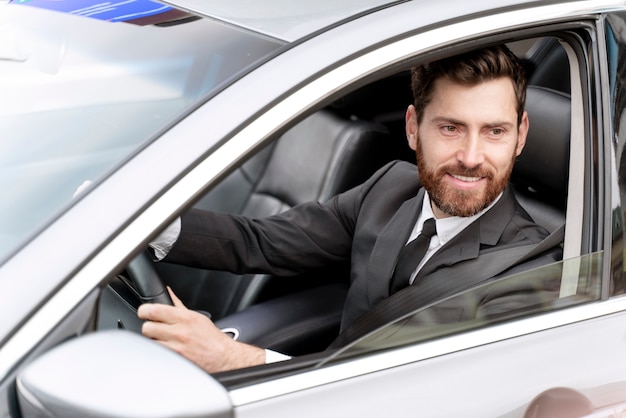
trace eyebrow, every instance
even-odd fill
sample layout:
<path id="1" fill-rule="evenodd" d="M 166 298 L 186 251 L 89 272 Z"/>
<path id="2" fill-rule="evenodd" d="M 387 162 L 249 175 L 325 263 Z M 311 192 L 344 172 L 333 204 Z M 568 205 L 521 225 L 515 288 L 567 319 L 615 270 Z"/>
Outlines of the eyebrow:
<path id="1" fill-rule="evenodd" d="M 468 124 L 463 121 L 448 117 L 439 116 L 432 118 L 432 122 L 439 123 L 443 122 L 445 123 L 449 123 L 454 125 L 458 125 L 465 126 Z M 500 127 L 511 128 L 517 125 L 507 121 L 496 121 L 484 125 L 483 127 L 489 128 L 496 127 Z"/>
<path id="2" fill-rule="evenodd" d="M 455 125 L 461 125 L 465 126 L 466 124 L 465 122 L 452 118 L 440 116 L 431 119 L 432 122 L 437 123 L 441 123 L 441 122 L 445 123 L 449 123 Z"/>

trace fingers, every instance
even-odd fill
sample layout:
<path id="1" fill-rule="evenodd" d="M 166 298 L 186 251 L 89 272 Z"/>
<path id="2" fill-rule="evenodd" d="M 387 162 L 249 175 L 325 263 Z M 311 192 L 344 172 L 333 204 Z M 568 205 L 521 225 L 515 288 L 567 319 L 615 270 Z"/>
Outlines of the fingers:
<path id="1" fill-rule="evenodd" d="M 189 311 L 178 297 L 174 293 L 168 285 L 167 290 L 173 302 L 173 306 L 162 304 L 150 303 L 142 304 L 137 311 L 137 316 L 141 319 L 145 321 L 142 326 L 142 334 L 147 337 L 161 342 L 173 349 L 177 348 L 171 344 L 179 338 L 178 334 L 193 322 L 193 318 L 192 311 Z"/>
<path id="2" fill-rule="evenodd" d="M 140 306 L 137 312 L 139 318 L 145 321 L 142 326 L 142 334 L 147 337 L 153 339 L 166 343 L 178 340 L 184 332 L 197 326 L 197 318 L 194 318 L 195 312 L 179 307 L 160 304 L 145 304 Z"/>
<path id="3" fill-rule="evenodd" d="M 143 320 L 150 321 L 160 322 L 169 324 L 173 324 L 179 321 L 182 314 L 181 309 L 182 308 L 161 304 L 148 303 L 140 305 L 137 311 L 138 317 Z"/>
<path id="4" fill-rule="evenodd" d="M 173 306 L 167 306 L 169 305 L 150 303 L 142 304 L 138 309 L 137 314 L 140 319 L 145 320 L 168 323 L 172 324 L 179 321 L 181 316 L 187 309 L 181 300 L 177 297 L 169 286 L 167 286 L 167 290 L 173 302 Z"/>
<path id="5" fill-rule="evenodd" d="M 177 307 L 186 308 L 182 301 L 177 297 L 173 291 L 170 286 L 168 286 L 166 287 L 169 294 L 175 307 Z"/>
<path id="6" fill-rule="evenodd" d="M 172 336 L 172 331 L 175 331 L 172 326 L 172 325 L 159 322 L 147 321 L 143 323 L 141 331 L 144 336 L 151 339 L 158 341 L 164 344 L 169 346 L 170 342 L 174 339 Z"/>
<path id="7" fill-rule="evenodd" d="M 147 337 L 162 341 L 181 339 L 185 334 L 195 330 L 204 329 L 217 330 L 212 322 L 203 314 L 187 309 L 169 288 L 168 290 L 175 306 L 160 304 L 147 303 L 140 306 L 137 311 L 137 316 L 141 319 L 145 321 L 142 326 L 142 334 Z"/>
<path id="8" fill-rule="evenodd" d="M 145 337 L 150 338 L 190 360 L 209 373 L 262 364 L 265 362 L 265 353 L 263 349 L 238 342 L 225 335 L 208 317 L 198 312 L 186 308 L 182 302 L 168 286 L 168 291 L 172 299 L 174 306 L 159 304 L 144 304 L 140 306 L 137 312 L 139 318 L 145 320 L 142 326 L 142 333 Z"/>

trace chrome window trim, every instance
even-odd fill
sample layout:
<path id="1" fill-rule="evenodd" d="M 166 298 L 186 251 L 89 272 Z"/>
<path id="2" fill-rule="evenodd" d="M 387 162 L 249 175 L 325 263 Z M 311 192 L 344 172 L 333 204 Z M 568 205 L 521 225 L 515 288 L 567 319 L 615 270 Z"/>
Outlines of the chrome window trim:
<path id="1" fill-rule="evenodd" d="M 592 1 L 537 6 L 531 9 L 501 13 L 452 24 L 398 40 L 371 51 L 335 68 L 286 97 L 245 127 L 192 170 L 154 202 L 114 237 L 92 258 L 31 317 L 8 339 L 0 351 L 0 376 L 6 377 L 14 365 L 65 317 L 110 271 L 110 267 L 134 251 L 140 239 L 145 239 L 173 213 L 195 197 L 197 191 L 226 171 L 232 162 L 245 152 L 276 132 L 279 128 L 329 95 L 359 78 L 418 54 L 437 49 L 453 42 L 530 25 L 562 21 L 581 15 L 590 15 L 624 7 L 623 1 Z M 233 402 L 239 405 L 296 390 L 295 382 L 284 386 L 285 379 L 254 386 L 233 391 Z M 188 123 L 175 127 L 162 136 L 190 135 L 202 141 L 202 130 L 193 128 L 202 123 L 203 109 L 211 109 L 214 104 L 210 103 L 191 116 Z M 342 379 L 381 369 L 381 365 L 366 359 L 355 363 L 349 369 L 333 366 L 330 370 L 342 370 Z M 625 306 L 615 307 L 617 302 L 626 303 L 623 299 L 600 304 L 597 310 L 583 310 L 593 316 L 579 316 L 580 320 L 623 310 Z M 406 354 L 409 349 L 398 350 L 396 365 L 416 360 L 415 356 Z M 547 328 L 536 324 L 532 331 L 518 331 L 507 334 L 507 338 Z M 69 220 L 65 217 L 52 229 L 61 229 Z M 475 339 L 482 344 L 498 340 L 483 337 Z M 492 335 L 489 329 L 467 335 Z M 327 382 L 336 380 L 332 373 L 319 381 Z M 432 353 L 445 347 L 429 346 Z M 469 337 L 461 335 L 458 346 Z M 301 388 L 313 386 L 303 381 Z M 362 368 L 361 364 L 369 365 L 370 369 Z M 569 322 L 563 318 L 561 325 Z"/>

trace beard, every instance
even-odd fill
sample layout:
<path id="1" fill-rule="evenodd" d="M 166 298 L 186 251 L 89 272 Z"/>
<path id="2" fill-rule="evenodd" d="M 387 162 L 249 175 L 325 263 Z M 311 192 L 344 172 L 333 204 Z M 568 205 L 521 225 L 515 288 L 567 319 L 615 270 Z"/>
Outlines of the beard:
<path id="1" fill-rule="evenodd" d="M 491 171 L 481 166 L 469 168 L 460 162 L 455 165 L 448 165 L 432 171 L 427 165 L 419 141 L 416 148 L 417 165 L 421 183 L 428 193 L 432 203 L 449 216 L 469 217 L 475 215 L 487 207 L 497 198 L 507 185 L 511 175 L 516 155 L 513 153 L 508 169 L 499 178 Z M 444 177 L 449 174 L 468 177 L 483 177 L 486 181 L 486 186 L 480 190 L 467 190 L 457 189 L 444 182 Z"/>

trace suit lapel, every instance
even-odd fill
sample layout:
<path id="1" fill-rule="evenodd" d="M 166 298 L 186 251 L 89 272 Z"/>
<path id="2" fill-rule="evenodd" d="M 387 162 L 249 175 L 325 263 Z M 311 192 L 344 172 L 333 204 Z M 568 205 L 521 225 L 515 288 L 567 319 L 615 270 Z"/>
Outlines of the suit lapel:
<path id="1" fill-rule="evenodd" d="M 367 276 L 367 295 L 370 303 L 376 302 L 381 296 L 385 297 L 389 296 L 389 281 L 392 274 L 400 251 L 408 239 L 414 225 L 421 211 L 421 207 L 424 194 L 424 189 L 420 189 L 416 196 L 404 202 L 397 211 L 381 232 L 375 243 L 368 265 Z"/>
<path id="2" fill-rule="evenodd" d="M 418 273 L 416 277 L 416 282 L 422 277 L 427 275 L 440 268 L 447 267 L 459 262 L 478 257 L 480 250 L 481 223 L 481 218 L 479 218 L 460 233 L 448 242 L 441 248 L 429 259 Z"/>
<path id="3" fill-rule="evenodd" d="M 507 187 L 499 201 L 486 213 L 449 241 L 427 261 L 418 274 L 416 281 L 440 268 L 444 268 L 460 262 L 478 257 L 482 248 L 495 246 L 499 241 L 501 236 L 514 214 L 515 208 L 515 203 L 510 187 Z M 421 188 L 415 197 L 404 202 L 382 231 L 376 241 L 368 264 L 366 285 L 368 302 L 372 305 L 378 301 L 389 296 L 389 283 L 398 256 L 401 249 L 405 244 L 420 213 L 425 190 Z"/>
<path id="4" fill-rule="evenodd" d="M 448 267 L 465 260 L 478 258 L 480 251 L 483 247 L 493 247 L 498 243 L 504 231 L 514 214 L 515 208 L 515 202 L 510 187 L 507 187 L 499 201 L 488 211 L 447 243 L 429 259 L 417 275 L 416 280 L 417 280 L 443 267 Z"/>

